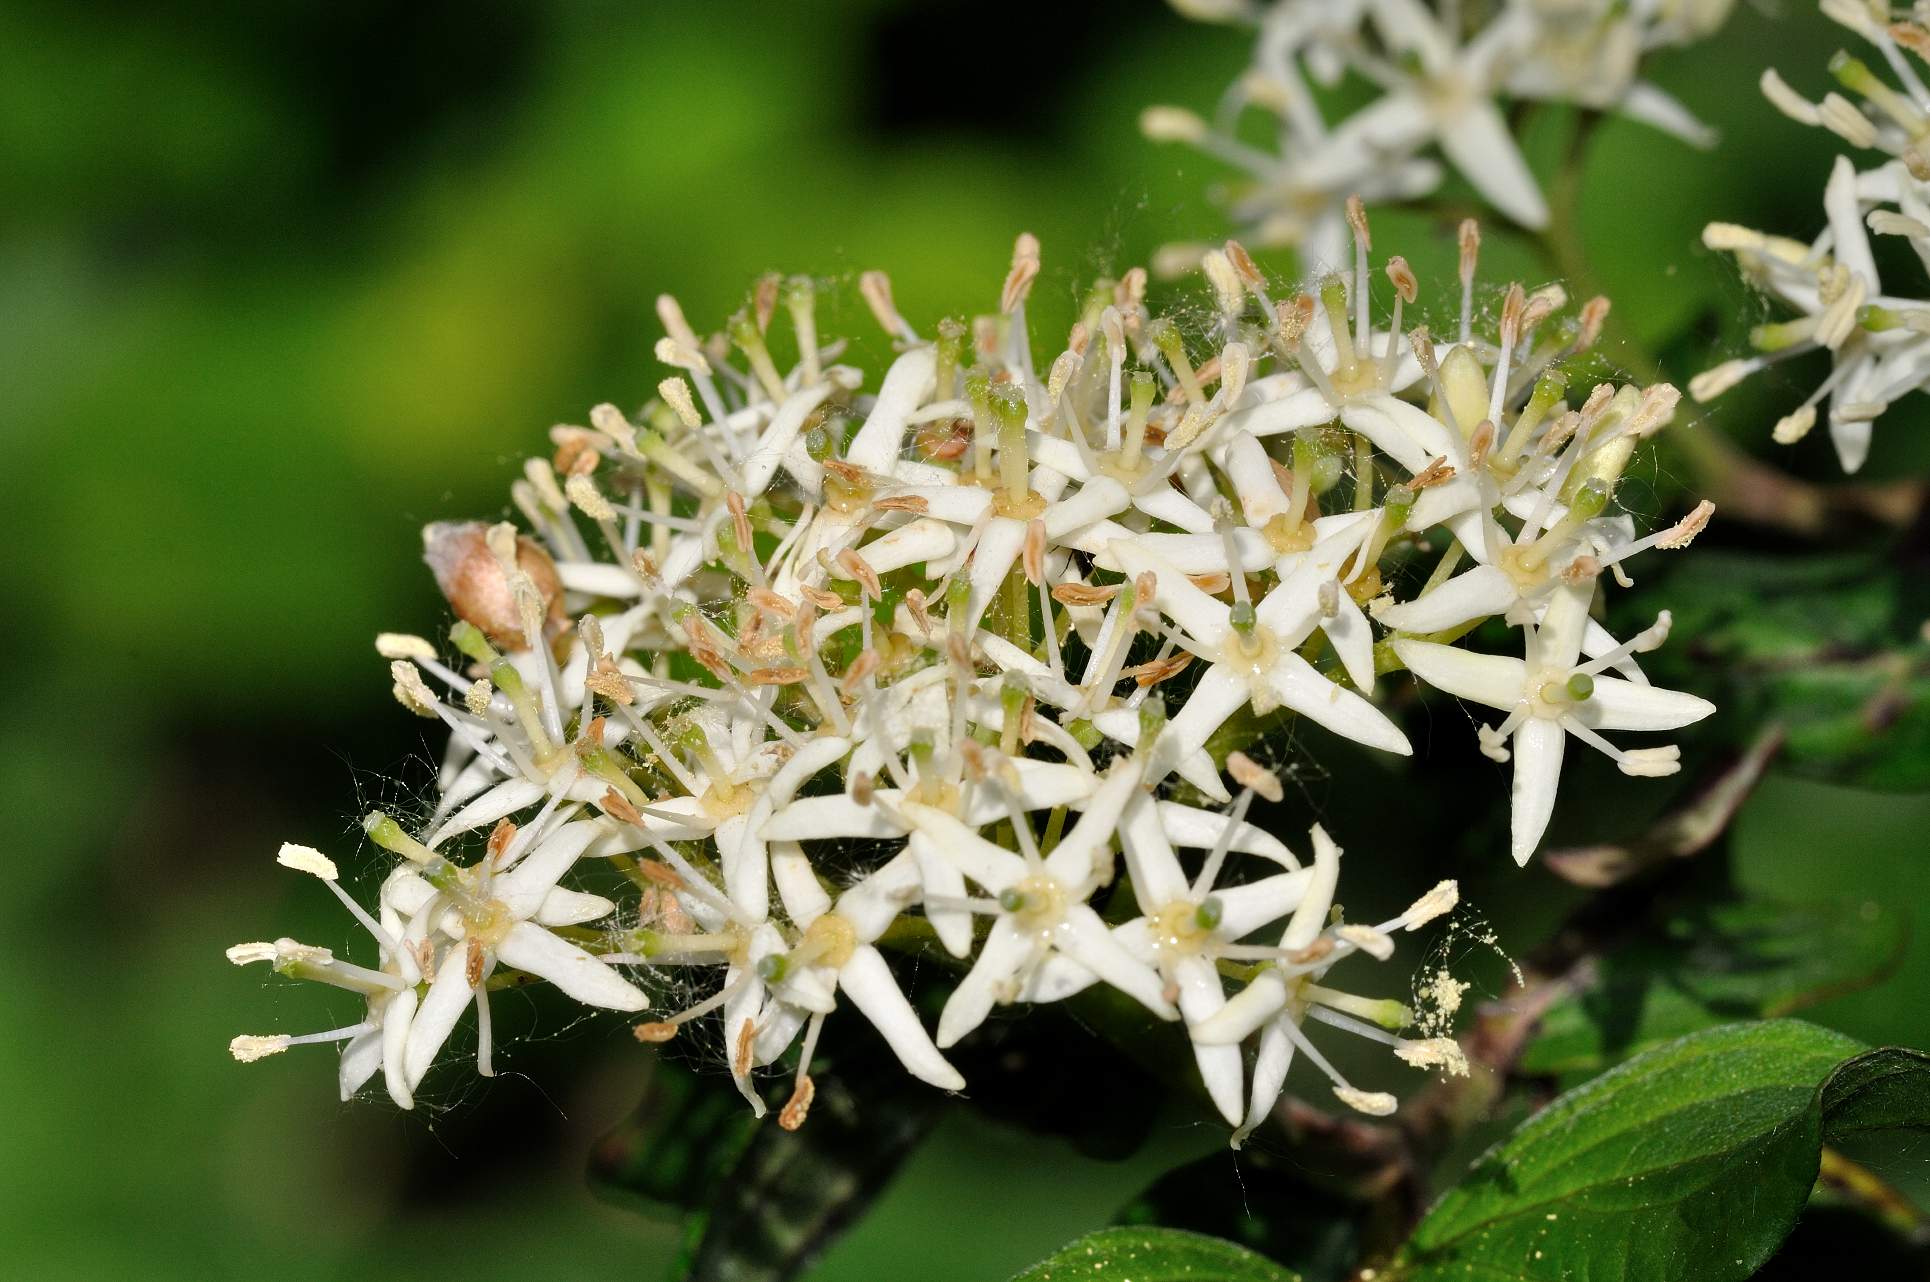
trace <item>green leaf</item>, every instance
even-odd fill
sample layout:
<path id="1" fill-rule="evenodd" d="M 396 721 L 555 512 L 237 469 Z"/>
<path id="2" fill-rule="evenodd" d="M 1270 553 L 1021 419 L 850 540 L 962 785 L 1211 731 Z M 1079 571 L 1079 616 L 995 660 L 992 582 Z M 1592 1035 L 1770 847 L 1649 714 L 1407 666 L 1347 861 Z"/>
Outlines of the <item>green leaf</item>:
<path id="1" fill-rule="evenodd" d="M 1364 1159 L 1360 1164 L 1370 1170 L 1349 1170 L 1337 1155 L 1313 1146 L 1297 1146 L 1290 1152 L 1253 1144 L 1237 1153 L 1224 1149 L 1169 1170 L 1114 1217 L 1121 1226 L 1170 1226 L 1229 1240 L 1289 1266 L 1311 1280 L 1351 1278 L 1363 1251 L 1363 1228 L 1384 1188 L 1385 1166 Z"/>
<path id="2" fill-rule="evenodd" d="M 1522 1072 L 1569 1076 L 1592 1073 L 1650 1047 L 1703 1028 L 1745 1017 L 1776 1018 L 1875 982 L 1888 973 L 1902 953 L 1906 931 L 1898 912 L 1872 901 L 1800 904 L 1748 899 L 1741 902 L 1678 909 L 1599 960 L 1592 973 L 1545 1014 L 1540 1032 L 1519 1061 Z"/>
<path id="3" fill-rule="evenodd" d="M 1817 1174 L 1822 1137 L 1819 1087 L 1859 1045 L 1847 1037 L 1795 1020 L 1716 1027 L 1658 1047 L 1562 1096 L 1488 1153 L 1423 1219 L 1394 1269 L 1394 1277 L 1415 1280 L 1598 1277 L 1692 1277 L 1704 1282 L 1746 1278 L 1769 1257 L 1796 1221 Z"/>
<path id="4" fill-rule="evenodd" d="M 1115 1282 L 1126 1278 L 1134 1282 L 1296 1282 L 1296 1276 L 1256 1254 L 1228 1241 L 1180 1230 L 1154 1227 L 1150 1228 L 1108 1228 L 1082 1236 L 1015 1277 L 1011 1282 Z"/>
<path id="5" fill-rule="evenodd" d="M 1835 1146 L 1859 1134 L 1903 1130 L 1930 1131 L 1930 1055 L 1920 1050 L 1893 1047 L 1873 1050 L 1842 1063 L 1823 1086 L 1821 1102 L 1825 1142 Z"/>

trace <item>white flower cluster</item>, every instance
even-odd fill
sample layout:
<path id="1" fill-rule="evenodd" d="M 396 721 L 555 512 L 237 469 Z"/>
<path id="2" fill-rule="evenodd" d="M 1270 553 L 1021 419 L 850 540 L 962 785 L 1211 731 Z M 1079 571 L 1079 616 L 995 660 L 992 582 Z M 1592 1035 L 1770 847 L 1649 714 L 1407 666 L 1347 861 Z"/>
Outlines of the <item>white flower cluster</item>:
<path id="1" fill-rule="evenodd" d="M 1475 334 L 1471 304 L 1479 235 L 1464 225 L 1458 336 L 1400 328 L 1419 285 L 1400 257 L 1386 262 L 1387 323 L 1372 319 L 1368 221 L 1354 204 L 1355 272 L 1277 299 L 1237 243 L 1206 255 L 1212 307 L 1192 330 L 1147 310 L 1142 270 L 1093 289 L 1062 351 L 1039 372 L 1025 315 L 1039 247 L 1021 236 L 995 313 L 921 335 L 898 312 L 881 273 L 861 289 L 898 353 L 874 389 L 819 332 L 813 282 L 767 278 L 724 334 L 700 337 L 666 296 L 657 357 L 678 371 L 636 416 L 599 405 L 586 426 L 560 426 L 511 491 L 527 525 L 438 524 L 425 531 L 426 558 L 458 616 L 450 655 L 418 636 L 380 637 L 399 701 L 451 731 L 438 805 L 416 833 L 377 813 L 365 830 L 396 862 L 370 912 L 343 891 L 328 857 L 289 845 L 280 861 L 326 882 L 373 940 L 373 966 L 288 940 L 238 945 L 230 957 L 363 994 L 363 1018 L 324 1034 L 236 1038 L 235 1057 L 252 1060 L 302 1042 L 341 1041 L 344 1097 L 378 1073 L 404 1108 L 466 1011 L 476 1008 L 479 1072 L 491 1072 L 490 990 L 532 976 L 591 1006 L 634 1013 L 695 985 L 702 998 L 635 1028 L 649 1042 L 714 1013 L 732 1078 L 760 1114 L 756 1070 L 795 1057 L 784 1125 L 801 1123 L 813 1096 L 809 1069 L 825 1017 L 847 1004 L 876 1026 L 911 1074 L 947 1091 L 965 1084 L 945 1054 L 1002 1003 L 1053 1001 L 1101 984 L 1188 1030 L 1209 1097 L 1240 1134 L 1268 1115 L 1296 1053 L 1323 1069 L 1348 1105 L 1384 1114 L 1393 1097 L 1354 1089 L 1306 1038 L 1310 1018 L 1389 1044 L 1410 1065 L 1462 1067 L 1451 1040 L 1400 1037 L 1411 1011 L 1327 986 L 1328 969 L 1355 953 L 1387 959 L 1396 936 L 1453 908 L 1451 881 L 1387 922 L 1347 923 L 1335 904 L 1340 849 L 1317 827 L 1306 858 L 1246 818 L 1254 797 L 1281 801 L 1280 780 L 1238 750 L 1288 712 L 1378 752 L 1407 755 L 1410 742 L 1374 697 L 1398 669 L 1503 714 L 1481 745 L 1515 766 L 1513 856 L 1524 863 L 1541 840 L 1570 734 L 1641 776 L 1674 770 L 1674 748 L 1622 751 L 1602 731 L 1674 729 L 1708 714 L 1707 702 L 1649 685 L 1634 657 L 1662 642 L 1668 621 L 1618 643 L 1589 614 L 1603 576 L 1646 547 L 1683 547 L 1709 514 L 1642 538 L 1610 498 L 1635 445 L 1670 419 L 1674 389 L 1598 386 L 1569 406 L 1563 366 L 1596 337 L 1604 302 L 1567 317 L 1560 289 L 1507 289 L 1494 335 Z M 957 983 L 930 1033 L 887 963 L 894 949 L 951 961 Z M 1489 619 L 1520 630 L 1514 654 L 1477 654 L 1453 643 Z M 562 884 L 597 877 L 627 903 Z"/>
<path id="2" fill-rule="evenodd" d="M 1446 0 L 1432 8 L 1416 0 L 1172 0 L 1191 18 L 1252 24 L 1259 34 L 1251 67 L 1227 90 L 1211 123 L 1180 107 L 1153 107 L 1142 115 L 1142 129 L 1153 140 L 1193 144 L 1243 173 L 1229 203 L 1243 234 L 1258 247 L 1295 247 L 1309 269 L 1341 264 L 1346 251 L 1345 198 L 1356 193 L 1372 204 L 1419 199 L 1437 190 L 1445 172 L 1428 149 L 1438 152 L 1492 207 L 1522 226 L 1538 230 L 1548 224 L 1549 210 L 1496 98 L 1576 103 L 1643 121 L 1697 146 L 1710 145 L 1712 133 L 1672 97 L 1638 76 L 1646 52 L 1707 37 L 1725 20 L 1734 0 L 1503 0 L 1495 5 Z M 1331 122 L 1315 94 L 1351 73 L 1379 90 L 1373 103 Z M 1248 111 L 1262 113 L 1275 141 L 1269 148 L 1247 141 Z M 1162 256 L 1162 265 L 1191 266 L 1202 247 L 1175 245 Z"/>
<path id="3" fill-rule="evenodd" d="M 1866 63 L 1839 49 L 1828 68 L 1848 97 L 1834 91 L 1813 103 L 1787 84 L 1772 67 L 1762 74 L 1761 90 L 1780 111 L 1801 123 L 1827 128 L 1855 148 L 1882 150 L 1894 159 L 1860 172 L 1847 156 L 1837 156 L 1822 196 L 1827 227 L 1809 244 L 1722 222 L 1708 224 L 1703 239 L 1711 249 L 1732 253 L 1749 279 L 1797 316 L 1756 327 L 1750 335 L 1756 354 L 1723 362 L 1690 382 L 1691 393 L 1699 402 L 1720 395 L 1745 377 L 1791 357 L 1826 349 L 1832 370 L 1804 401 L 1775 425 L 1774 440 L 1787 445 L 1803 438 L 1816 425 L 1818 405 L 1827 397 L 1829 434 L 1844 471 L 1856 472 L 1867 458 L 1875 420 L 1906 394 L 1930 388 L 1930 299 L 1888 291 L 1878 274 L 1869 233 L 1902 238 L 1930 271 L 1930 92 L 1904 51 L 1930 61 L 1930 4 L 1918 3 L 1906 18 L 1892 22 L 1888 5 L 1877 0 L 1822 0 L 1821 12 L 1875 47 L 1897 82 L 1892 86 Z"/>

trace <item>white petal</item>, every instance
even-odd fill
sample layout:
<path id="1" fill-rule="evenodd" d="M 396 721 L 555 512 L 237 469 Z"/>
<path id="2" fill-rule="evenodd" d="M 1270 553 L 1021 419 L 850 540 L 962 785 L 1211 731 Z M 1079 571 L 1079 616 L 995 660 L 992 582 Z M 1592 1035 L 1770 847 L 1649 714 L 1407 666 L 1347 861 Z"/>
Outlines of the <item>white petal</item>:
<path id="1" fill-rule="evenodd" d="M 575 925 L 597 920 L 615 911 L 615 903 L 601 896 L 557 887 L 547 894 L 538 910 L 531 919 L 541 925 L 549 927 Z"/>
<path id="2" fill-rule="evenodd" d="M 1236 1045 L 1286 1007 L 1287 995 L 1285 983 L 1276 971 L 1269 969 L 1262 972 L 1240 992 L 1236 994 L 1214 1015 L 1192 1026 L 1191 1037 L 1197 1045 Z"/>
<path id="3" fill-rule="evenodd" d="M 1191 751 L 1174 753 L 1166 759 L 1176 761 L 1171 769 L 1209 799 L 1221 802 L 1229 801 L 1231 796 L 1208 754 L 1199 748 Z M 1093 715 L 1090 719 L 1092 725 L 1107 737 L 1130 747 L 1136 746 L 1139 738 L 1138 709 L 1130 707 L 1116 707 Z M 1211 840 L 1197 844 L 1211 845 Z"/>
<path id="4" fill-rule="evenodd" d="M 1829 423 L 1829 433 L 1843 469 L 1846 473 L 1854 473 L 1862 467 L 1868 456 L 1873 429 L 1873 420 L 1839 418 L 1832 412 Z"/>
<path id="5" fill-rule="evenodd" d="M 1485 99 L 1471 102 L 1439 131 L 1438 139 L 1444 155 L 1479 193 L 1509 218 L 1524 227 L 1537 231 L 1548 224 L 1548 209 L 1537 184 L 1497 107 Z"/>
<path id="6" fill-rule="evenodd" d="M 1451 465 L 1461 456 L 1461 445 L 1447 427 L 1422 409 L 1386 394 L 1353 400 L 1343 407 L 1341 418 L 1345 425 L 1367 437 L 1376 446 L 1411 472 L 1419 472 L 1436 458 L 1446 458 Z"/>
<path id="7" fill-rule="evenodd" d="M 1011 763 L 1017 768 L 1016 799 L 1021 808 L 1029 811 L 1084 804 L 1093 793 L 1096 781 L 1091 771 L 1071 764 L 1022 758 Z M 987 788 L 974 790 L 965 808 L 967 822 L 976 825 L 995 823 L 1008 813 L 1007 797 L 1012 795 Z"/>
<path id="8" fill-rule="evenodd" d="M 954 864 L 942 856 L 923 833 L 913 833 L 907 848 L 917 863 L 926 899 L 922 912 L 943 945 L 954 957 L 963 958 L 969 954 L 973 940 L 972 913 L 963 907 L 944 907 L 930 901 L 934 898 L 963 898 L 968 894 L 963 875 Z"/>
<path id="9" fill-rule="evenodd" d="M 1609 730 L 1662 731 L 1679 728 L 1701 720 L 1715 711 L 1715 705 L 1697 696 L 1612 677 L 1596 676 L 1592 697 L 1576 707 L 1573 714 L 1590 728 Z"/>
<path id="10" fill-rule="evenodd" d="M 1227 415 L 1222 424 L 1222 432 L 1230 435 L 1263 436 L 1290 432 L 1334 422 L 1338 415 L 1335 407 L 1318 388 L 1308 387 Z"/>
<path id="11" fill-rule="evenodd" d="M 1258 438 L 1246 432 L 1233 431 L 1220 451 L 1219 465 L 1235 490 L 1245 522 L 1252 527 L 1262 527 L 1275 516 L 1287 512 L 1289 500 L 1272 469 L 1271 462 Z"/>
<path id="12" fill-rule="evenodd" d="M 1548 668 L 1565 669 L 1574 666 L 1578 659 L 1594 591 L 1594 585 L 1575 586 L 1563 583 L 1551 593 L 1533 637 L 1533 651 L 1538 665 Z"/>
<path id="13" fill-rule="evenodd" d="M 852 927 L 861 941 L 871 942 L 884 933 L 891 923 L 918 894 L 922 883 L 919 860 L 908 850 L 901 850 L 889 860 L 872 871 L 839 896 L 837 911 Z"/>
<path id="14" fill-rule="evenodd" d="M 1861 278 L 1872 294 L 1878 292 L 1879 282 L 1856 189 L 1856 169 L 1847 156 L 1839 154 L 1835 159 L 1824 193 L 1824 204 L 1833 241 L 1832 252 L 1837 261 Z"/>
<path id="15" fill-rule="evenodd" d="M 1030 971 L 1020 989 L 1019 1000 L 1037 1004 L 1064 1000 L 1098 983 L 1098 977 L 1076 960 L 1063 954 L 1054 953 Z"/>
<path id="16" fill-rule="evenodd" d="M 1361 693 L 1371 694 L 1375 680 L 1375 668 L 1373 658 L 1373 633 L 1365 615 L 1349 593 L 1343 589 L 1337 595 L 1338 610 L 1334 616 L 1322 619 L 1320 627 L 1334 648 L 1349 678 Z"/>
<path id="17" fill-rule="evenodd" d="M 852 438 L 845 452 L 845 461 L 870 472 L 882 474 L 889 471 L 901 452 L 909 414 L 924 400 L 933 386 L 936 359 L 934 350 L 927 345 L 904 352 L 891 366 L 885 376 L 866 422 Z"/>
<path id="18" fill-rule="evenodd" d="M 1524 866 L 1537 848 L 1553 812 L 1567 735 L 1557 722 L 1530 715 L 1515 732 L 1513 740 L 1514 769 L 1512 795 L 1511 850 L 1517 864 Z"/>
<path id="19" fill-rule="evenodd" d="M 951 862 L 967 877 L 995 894 L 1025 877 L 1029 870 L 1023 858 L 986 840 L 946 812 L 917 803 L 906 802 L 903 808 L 904 815 L 930 842 L 936 852 Z"/>
<path id="20" fill-rule="evenodd" d="M 1382 712 L 1360 694 L 1335 685 L 1294 652 L 1285 651 L 1277 655 L 1268 678 L 1277 701 L 1339 735 L 1373 748 L 1409 756 L 1413 752 L 1404 734 Z"/>
<path id="21" fill-rule="evenodd" d="M 1296 646 L 1310 634 L 1320 616 L 1319 594 L 1322 581 L 1331 579 L 1331 573 L 1323 573 L 1317 565 L 1304 561 L 1294 571 L 1285 577 L 1255 605 L 1256 620 L 1259 626 L 1274 634 L 1275 638 L 1287 646 Z"/>
<path id="22" fill-rule="evenodd" d="M 767 846 L 751 826 L 748 813 L 729 816 L 719 824 L 714 835 L 714 844 L 720 861 L 726 895 L 749 922 L 763 921 L 768 916 L 770 879 Z"/>
<path id="23" fill-rule="evenodd" d="M 418 1085 L 472 999 L 473 990 L 467 980 L 464 954 L 459 949 L 445 956 L 442 964 L 408 1027 L 406 1045 L 403 1055 L 404 1077 L 410 1092 Z"/>
<path id="24" fill-rule="evenodd" d="M 1142 772 L 1130 762 L 1121 762 L 1112 769 L 1095 792 L 1071 830 L 1064 835 L 1045 861 L 1045 868 L 1050 875 L 1066 885 L 1079 885 L 1109 864 L 1109 850 L 1122 814 L 1129 802 L 1140 790 Z"/>
<path id="25" fill-rule="evenodd" d="M 1296 1048 L 1285 1028 L 1276 1021 L 1267 1025 L 1261 1036 L 1253 1068 L 1247 1115 L 1234 1140 L 1236 1147 L 1245 1136 L 1264 1122 L 1278 1100 Z"/>
<path id="26" fill-rule="evenodd" d="M 1303 900 L 1317 877 L 1314 869 L 1303 869 L 1298 871 L 1277 874 L 1250 883 L 1214 890 L 1223 907 L 1219 931 L 1227 939 L 1238 940 L 1264 926 L 1287 917 Z"/>
<path id="27" fill-rule="evenodd" d="M 837 387 L 832 381 L 826 380 L 791 394 L 783 401 L 742 466 L 741 482 L 747 501 L 753 499 L 767 488 L 777 469 L 808 417 Z"/>
<path id="28" fill-rule="evenodd" d="M 1150 517 L 1193 535 L 1209 536 L 1213 544 L 1220 543 L 1212 516 L 1190 497 L 1166 484 L 1160 484 L 1148 492 L 1135 497 L 1132 505 Z M 1148 550 L 1160 551 L 1158 544 L 1144 544 Z M 1134 542 L 1141 542 L 1145 536 L 1138 536 Z"/>
<path id="29" fill-rule="evenodd" d="M 1193 1050 L 1209 1096 L 1230 1125 L 1238 1125 L 1243 1115 L 1243 1076 L 1241 1051 L 1237 1045 L 1214 1045 L 1196 1044 Z M 1200 956 L 1185 956 L 1176 961 L 1174 969 L 1179 988 L 1179 1007 L 1189 1026 L 1209 1018 L 1223 1008 L 1226 1001 L 1221 979 L 1211 962 Z"/>
<path id="30" fill-rule="evenodd" d="M 541 800 L 546 792 L 544 785 L 519 778 L 502 782 L 476 798 L 441 824 L 424 844 L 433 849 L 452 836 L 494 823 L 501 819 Z"/>
<path id="31" fill-rule="evenodd" d="M 799 798 L 778 810 L 764 825 L 761 834 L 766 841 L 802 841 L 844 838 L 888 838 L 905 836 L 906 830 L 884 804 L 861 805 L 845 794 Z M 880 795 L 883 800 L 893 799 L 896 794 L 888 789 Z"/>
<path id="32" fill-rule="evenodd" d="M 491 893 L 504 904 L 516 918 L 526 918 L 535 912 L 560 879 L 586 850 L 592 840 L 607 830 L 600 820 L 580 820 L 565 824 L 538 841 L 533 850 L 508 872 L 494 879 Z"/>
<path id="33" fill-rule="evenodd" d="M 967 527 L 974 526 L 993 504 L 993 494 L 981 486 L 954 483 L 945 485 L 911 487 L 896 492 L 896 496 L 919 499 L 925 503 L 925 514 L 931 519 Z"/>
<path id="34" fill-rule="evenodd" d="M 1230 818 L 1224 812 L 1193 807 L 1170 801 L 1159 801 L 1158 808 L 1163 826 L 1169 840 L 1177 846 L 1209 849 L 1216 846 Z M 1300 863 L 1288 847 L 1277 838 L 1249 822 L 1243 821 L 1237 825 L 1229 847 L 1230 851 L 1254 854 L 1294 868 Z"/>
<path id="35" fill-rule="evenodd" d="M 988 521 L 973 550 L 967 576 L 971 591 L 964 627 L 974 628 L 1019 559 L 1027 536 L 1027 523 L 1000 516 Z"/>
<path id="36" fill-rule="evenodd" d="M 378 1026 L 351 1039 L 343 1049 L 338 1070 L 339 1098 L 346 1103 L 382 1067 L 383 1053 L 383 1030 Z"/>
<path id="37" fill-rule="evenodd" d="M 1219 727 L 1249 701 L 1250 688 L 1246 680 L 1233 674 L 1223 664 L 1212 664 L 1161 733 L 1154 750 L 1162 766 L 1181 759 L 1199 750 Z M 1148 771 L 1147 783 L 1158 782 L 1155 773 Z"/>
<path id="38" fill-rule="evenodd" d="M 820 915 L 831 908 L 832 900 L 818 880 L 810 862 L 796 842 L 772 843 L 771 862 L 773 875 L 786 915 L 799 927 L 807 927 Z"/>
<path id="39" fill-rule="evenodd" d="M 1120 836 L 1136 899 L 1143 913 L 1154 914 L 1168 904 L 1186 897 L 1191 887 L 1161 824 L 1157 804 L 1142 792 L 1130 802 L 1120 826 Z"/>
<path id="40" fill-rule="evenodd" d="M 897 984 L 881 954 L 872 946 L 860 946 L 841 970 L 841 986 L 846 995 L 883 1036 L 906 1069 L 916 1077 L 942 1090 L 955 1091 L 965 1088 L 964 1078 L 941 1054 Z"/>
<path id="41" fill-rule="evenodd" d="M 417 991 L 412 988 L 399 992 L 389 999 L 384 1009 L 382 1027 L 382 1063 L 386 1087 L 393 1101 L 402 1109 L 411 1109 L 413 1105 L 412 1087 L 406 1068 L 407 1046 L 413 1031 L 414 1019 L 418 1009 Z"/>
<path id="42" fill-rule="evenodd" d="M 1002 992 L 1008 989 L 1037 947 L 1034 937 L 1006 916 L 1001 916 L 993 924 L 972 968 L 954 990 L 941 1013 L 938 1025 L 936 1043 L 940 1048 L 949 1048 L 981 1024 Z"/>
<path id="43" fill-rule="evenodd" d="M 1055 935 L 1055 947 L 1084 965 L 1107 984 L 1139 1002 L 1162 1019 L 1177 1019 L 1178 1011 L 1165 999 L 1163 982 L 1153 969 L 1132 956 L 1112 935 L 1095 911 L 1085 904 L 1075 904 L 1067 909 Z"/>
<path id="44" fill-rule="evenodd" d="M 1514 582 L 1505 571 L 1490 565 L 1478 565 L 1436 586 L 1417 599 L 1381 609 L 1375 617 L 1386 626 L 1414 633 L 1439 632 L 1469 621 L 1503 613 L 1516 602 L 1518 592 Z"/>
<path id="45" fill-rule="evenodd" d="M 1055 541 L 1066 534 L 1124 510 L 1128 505 L 1128 496 L 1121 483 L 1109 477 L 1100 477 L 1081 487 L 1074 495 L 1049 505 L 1043 517 L 1048 537 Z"/>
<path id="46" fill-rule="evenodd" d="M 1136 580 L 1140 574 L 1151 572 L 1155 577 L 1155 598 L 1159 608 L 1195 639 L 1210 649 L 1218 647 L 1227 636 L 1229 608 L 1194 585 L 1180 569 L 1145 551 L 1134 541 L 1119 541 L 1110 546 L 1122 571 L 1129 580 Z M 1225 569 L 1223 555 L 1219 564 Z"/>
<path id="47" fill-rule="evenodd" d="M 1620 114 L 1663 131 L 1698 149 L 1709 149 L 1719 140 L 1718 132 L 1703 122 L 1674 97 L 1652 84 L 1639 80 L 1630 86 L 1616 106 Z"/>
<path id="48" fill-rule="evenodd" d="M 1392 641 L 1394 652 L 1414 676 L 1437 689 L 1505 711 L 1513 709 L 1524 697 L 1526 666 L 1523 661 L 1506 656 L 1483 654 L 1452 646 L 1401 638 Z"/>
<path id="49" fill-rule="evenodd" d="M 1281 939 L 1281 948 L 1292 951 L 1303 950 L 1312 944 L 1327 925 L 1338 880 L 1340 850 L 1320 825 L 1316 824 L 1310 831 L 1313 859 L 1311 874 L 1303 894 Z"/>
<path id="50" fill-rule="evenodd" d="M 951 527 L 936 519 L 926 517 L 915 520 L 868 543 L 860 551 L 861 558 L 874 572 L 882 575 L 915 563 L 938 560 L 951 555 L 957 546 L 958 539 Z"/>
<path id="51" fill-rule="evenodd" d="M 548 980 L 564 993 L 586 1004 L 622 1011 L 641 1011 L 649 1006 L 646 998 L 611 967 L 574 944 L 526 921 L 512 927 L 495 951 L 500 962 Z"/>

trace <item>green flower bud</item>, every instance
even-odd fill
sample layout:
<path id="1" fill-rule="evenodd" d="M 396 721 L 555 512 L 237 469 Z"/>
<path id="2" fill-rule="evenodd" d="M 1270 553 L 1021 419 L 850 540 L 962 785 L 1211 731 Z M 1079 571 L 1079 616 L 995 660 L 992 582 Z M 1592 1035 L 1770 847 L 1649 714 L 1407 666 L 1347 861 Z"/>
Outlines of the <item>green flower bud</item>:
<path id="1" fill-rule="evenodd" d="M 1606 506 L 1612 492 L 1612 486 L 1610 482 L 1598 476 L 1591 477 L 1578 488 L 1570 504 L 1571 511 L 1582 520 L 1589 520 L 1599 516 Z"/>
<path id="2" fill-rule="evenodd" d="M 450 639 L 460 652 L 475 662 L 487 665 L 495 663 L 500 656 L 489 643 L 484 633 L 474 625 L 466 621 L 459 621 L 450 628 Z"/>

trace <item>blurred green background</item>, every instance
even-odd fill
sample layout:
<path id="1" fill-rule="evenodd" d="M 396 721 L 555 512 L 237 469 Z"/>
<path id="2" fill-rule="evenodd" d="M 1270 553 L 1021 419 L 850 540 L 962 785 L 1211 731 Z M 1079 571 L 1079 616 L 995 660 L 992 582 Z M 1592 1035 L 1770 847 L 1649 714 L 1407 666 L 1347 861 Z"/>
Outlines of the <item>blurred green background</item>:
<path id="1" fill-rule="evenodd" d="M 517 458 L 597 401 L 640 402 L 655 384 L 653 295 L 675 291 L 699 328 L 715 325 L 770 268 L 836 277 L 884 265 L 913 318 L 989 306 L 1020 229 L 1045 242 L 1044 298 L 1070 299 L 1080 279 L 1142 261 L 1158 243 L 1225 233 L 1204 193 L 1215 166 L 1136 136 L 1138 109 L 1165 100 L 1207 110 L 1247 56 L 1242 32 L 1190 25 L 1155 3 L 594 4 L 73 6 L 12 0 L 0 7 L 0 427 L 5 443 L 0 615 L 16 677 L 0 727 L 0 796 L 9 824 L 0 919 L 8 982 L 0 985 L 0 1271 L 19 1278 L 227 1278 L 658 1276 L 677 1229 L 595 1201 L 582 1178 L 584 1152 L 634 1102 L 645 1053 L 609 1025 L 574 1025 L 538 999 L 506 1016 L 532 1035 L 486 1089 L 448 1075 L 411 1116 L 378 1099 L 338 1105 L 328 1051 L 239 1068 L 223 1049 L 232 1033 L 329 1027 L 341 1005 L 226 966 L 226 944 L 284 933 L 331 945 L 348 936 L 331 900 L 271 862 L 283 838 L 347 854 L 362 803 L 419 796 L 435 745 L 393 703 L 369 640 L 378 629 L 437 630 L 444 610 L 416 556 L 423 521 L 500 512 Z M 1745 7 L 1720 40 L 1657 60 L 1656 76 L 1725 133 L 1709 155 L 1618 123 L 1599 135 L 1585 190 L 1583 227 L 1600 276 L 1680 380 L 1716 359 L 1705 317 L 1755 306 L 1696 235 L 1710 217 L 1813 233 L 1831 140 L 1774 117 L 1752 87 L 1766 61 L 1814 85 L 1831 38 L 1810 14 L 1773 22 Z M 957 1114 L 814 1277 L 874 1279 L 915 1252 L 924 1279 L 997 1279 L 1111 1214 L 1163 1167 L 1222 1144 L 1215 1127 L 1176 1121 L 1132 1161 L 1109 1164 Z M 1738 837 L 1743 880 L 1776 893 L 1930 899 L 1921 843 L 1930 803 L 1776 778 L 1746 808 Z M 1922 949 L 1888 985 L 1823 1007 L 1820 1017 L 1868 1040 L 1924 1043 Z M 1376 239 L 1425 266 L 1451 261 L 1446 228 L 1412 218 Z M 1744 393 L 1728 425 L 1760 440 L 1788 387 Z M 1878 476 L 1913 466 L 1896 431 L 1879 433 Z M 1508 895 L 1538 895 L 1554 884 L 1536 869 Z M 871 328 L 849 301 L 837 324 Z"/>

